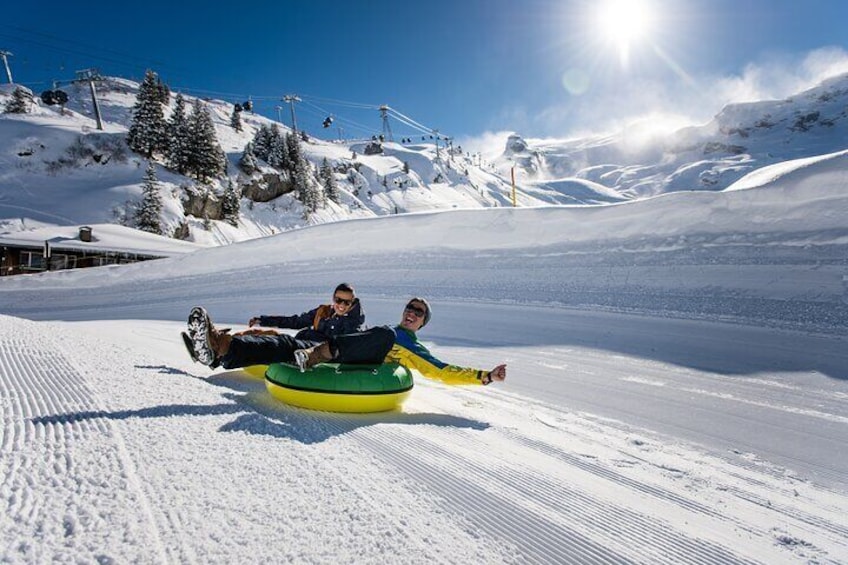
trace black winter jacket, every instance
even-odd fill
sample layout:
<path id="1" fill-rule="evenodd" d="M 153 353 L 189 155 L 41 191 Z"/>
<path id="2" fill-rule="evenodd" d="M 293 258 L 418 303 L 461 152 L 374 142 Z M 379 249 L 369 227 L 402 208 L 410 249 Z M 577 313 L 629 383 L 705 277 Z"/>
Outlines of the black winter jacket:
<path id="1" fill-rule="evenodd" d="M 352 307 L 345 316 L 337 316 L 330 305 L 323 305 L 299 315 L 289 316 L 259 316 L 259 325 L 266 327 L 272 327 L 301 330 L 294 336 L 298 339 L 323 342 L 334 336 L 358 332 L 364 330 L 365 315 L 358 298 L 355 298 Z"/>

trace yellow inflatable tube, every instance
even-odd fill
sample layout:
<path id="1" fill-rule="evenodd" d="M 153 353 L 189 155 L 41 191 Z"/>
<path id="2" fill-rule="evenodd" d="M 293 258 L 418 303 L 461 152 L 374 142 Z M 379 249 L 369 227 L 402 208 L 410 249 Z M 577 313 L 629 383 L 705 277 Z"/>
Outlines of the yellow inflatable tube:
<path id="1" fill-rule="evenodd" d="M 398 409 L 411 393 L 413 386 L 412 374 L 405 368 L 396 364 L 370 365 L 366 366 L 358 365 L 321 364 L 302 373 L 296 366 L 285 364 L 270 364 L 265 374 L 265 381 L 267 389 L 273 397 L 289 405 L 315 410 L 348 413 L 367 413 L 387 411 Z"/>

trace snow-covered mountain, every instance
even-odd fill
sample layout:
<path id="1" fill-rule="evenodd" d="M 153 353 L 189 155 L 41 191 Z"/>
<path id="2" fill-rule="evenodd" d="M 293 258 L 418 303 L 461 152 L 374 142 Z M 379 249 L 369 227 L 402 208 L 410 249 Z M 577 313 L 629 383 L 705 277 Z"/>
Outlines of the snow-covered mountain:
<path id="1" fill-rule="evenodd" d="M 640 198 L 669 192 L 689 190 L 722 190 L 755 169 L 784 161 L 836 152 L 848 148 L 848 74 L 831 78 L 811 89 L 783 100 L 774 100 L 728 105 L 708 124 L 681 129 L 669 135 L 652 133 L 651 124 L 642 122 L 614 135 L 589 137 L 565 140 L 545 140 L 525 139 L 516 134 L 509 138 L 504 152 L 495 162 L 502 172 L 513 166 L 520 171 L 522 184 L 554 190 L 566 186 L 561 192 L 567 196 L 577 182 L 622 198 Z"/>
<path id="2" fill-rule="evenodd" d="M 478 160 L 460 150 L 449 152 L 430 141 L 384 142 L 379 154 L 369 154 L 370 140 L 331 142 L 314 139 L 302 144 L 305 156 L 315 169 L 326 159 L 333 168 L 340 194 L 339 203 L 330 201 L 306 218 L 303 205 L 293 191 L 275 186 L 278 172 L 265 165 L 250 177 L 239 171 L 238 163 L 244 149 L 261 127 L 275 124 L 269 118 L 243 111 L 241 133 L 231 126 L 233 102 L 206 99 L 220 144 L 228 158 L 228 174 L 206 185 L 157 165 L 156 175 L 164 201 L 162 220 L 164 234 L 208 245 L 220 245 L 264 236 L 311 224 L 426 210 L 512 206 L 511 168 L 515 167 L 518 188 L 515 195 L 518 206 L 614 203 L 678 191 L 723 190 L 755 169 L 791 160 L 833 153 L 848 148 L 848 75 L 841 75 L 785 100 L 728 105 L 709 124 L 681 129 L 669 135 L 652 134 L 642 123 L 615 134 L 559 141 L 524 139 L 516 134 L 509 138 L 504 152 L 492 165 L 481 166 Z M 9 228 L 49 224 L 132 223 L 128 218 L 141 199 L 146 160 L 128 149 L 125 141 L 139 87 L 137 82 L 107 77 L 96 84 L 104 129 L 97 130 L 92 98 L 87 84 L 77 83 L 64 88 L 70 98 L 65 106 L 48 106 L 35 97 L 26 114 L 0 113 L 0 220 Z M 222 194 L 231 181 L 243 195 L 237 225 L 217 220 Z M 10 100 L 13 86 L 0 88 L 0 108 Z"/>
<path id="3" fill-rule="evenodd" d="M 156 164 L 156 175 L 164 202 L 162 217 L 164 233 L 204 244 L 222 244 L 264 236 L 309 224 L 422 210 L 493 207 L 511 204 L 511 185 L 507 180 L 474 164 L 468 153 L 446 151 L 443 139 L 438 150 L 434 141 L 415 143 L 384 142 L 380 154 L 369 151 L 370 139 L 336 143 L 312 139 L 300 145 L 315 170 L 326 159 L 333 168 L 340 194 L 339 203 L 329 201 L 305 220 L 304 207 L 291 190 L 273 186 L 279 173 L 266 165 L 249 177 L 239 170 L 238 163 L 246 146 L 262 126 L 276 125 L 272 120 L 246 111 L 241 114 L 242 132 L 230 126 L 235 103 L 219 100 L 206 100 L 218 141 L 228 158 L 228 175 L 205 185 Z M 30 223 L 67 224 L 123 222 L 141 199 L 146 160 L 128 149 L 126 139 L 140 84 L 119 78 L 104 78 L 96 83 L 103 130 L 98 130 L 93 100 L 88 84 L 76 82 L 62 89 L 68 96 L 68 104 L 47 106 L 34 94 L 27 113 L 0 113 L 0 219 L 28 219 Z M 231 180 L 243 194 L 240 219 L 235 226 L 216 220 L 215 206 Z M 570 201 L 545 189 L 537 194 L 521 194 L 521 205 L 535 205 Z M 0 109 L 11 99 L 15 86 L 5 85 L 0 90 Z M 187 106 L 195 99 L 186 95 Z M 282 132 L 290 131 L 284 126 L 277 124 Z M 173 95 L 168 113 L 174 109 Z M 27 225 L 19 220 L 13 225 Z"/>

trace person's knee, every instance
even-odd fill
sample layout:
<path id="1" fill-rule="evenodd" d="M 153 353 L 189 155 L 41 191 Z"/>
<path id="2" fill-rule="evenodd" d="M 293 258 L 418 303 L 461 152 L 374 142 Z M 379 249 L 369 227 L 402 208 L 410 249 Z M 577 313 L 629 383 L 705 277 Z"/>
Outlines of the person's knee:
<path id="1" fill-rule="evenodd" d="M 395 339 L 395 335 L 394 331 L 390 328 L 386 326 L 382 326 L 375 328 L 381 346 L 385 347 L 388 351 L 394 345 Z"/>

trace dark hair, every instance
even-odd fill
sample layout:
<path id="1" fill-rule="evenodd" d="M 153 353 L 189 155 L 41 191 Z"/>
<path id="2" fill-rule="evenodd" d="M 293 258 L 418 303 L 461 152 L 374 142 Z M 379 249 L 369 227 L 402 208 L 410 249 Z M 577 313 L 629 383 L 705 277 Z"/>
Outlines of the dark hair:
<path id="1" fill-rule="evenodd" d="M 412 302 L 416 302 L 420 303 L 425 306 L 425 311 L 424 320 L 421 327 L 423 328 L 430 320 L 431 316 L 431 308 L 429 304 L 425 299 L 418 297 L 412 297 L 406 304 L 411 304 Z"/>
<path id="2" fill-rule="evenodd" d="M 355 292 L 353 286 L 347 283 L 341 283 L 335 288 L 334 293 L 339 291 L 348 292 L 349 292 L 355 296 Z"/>

